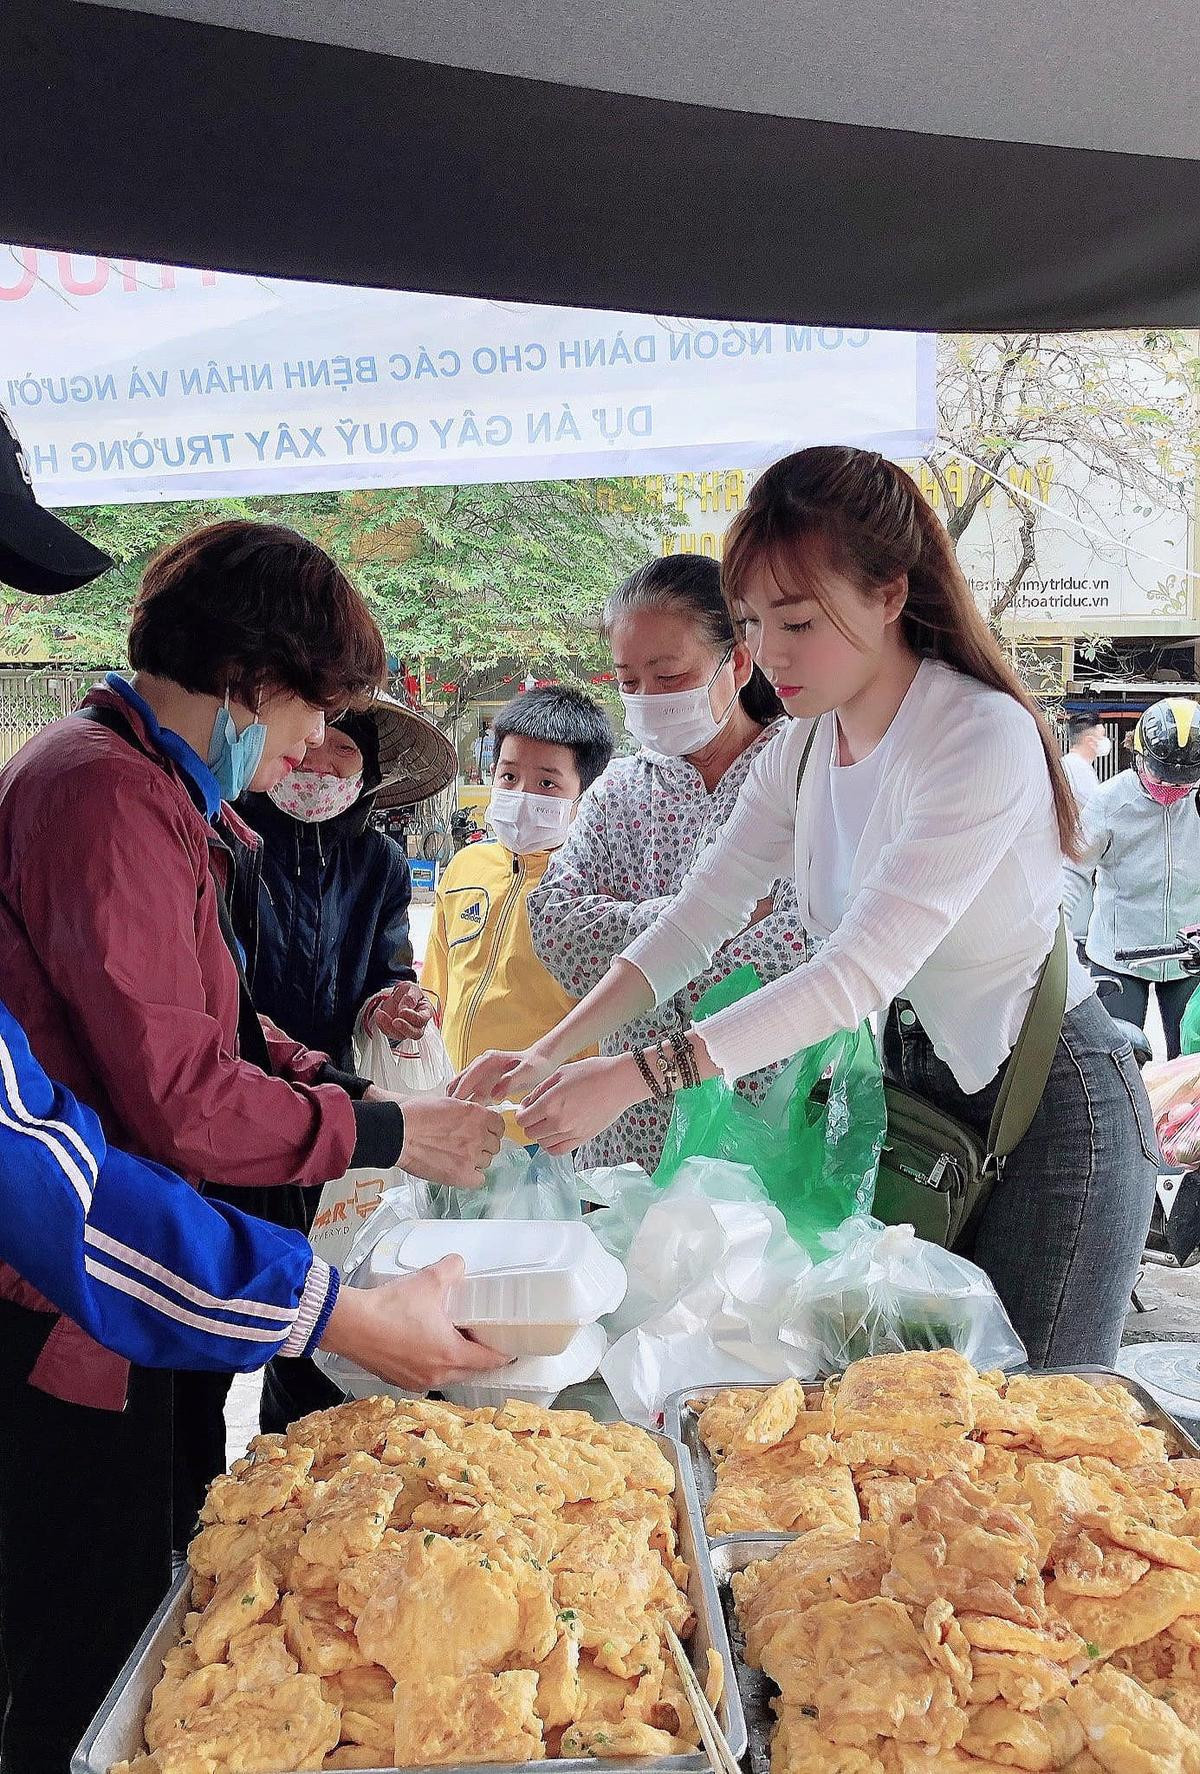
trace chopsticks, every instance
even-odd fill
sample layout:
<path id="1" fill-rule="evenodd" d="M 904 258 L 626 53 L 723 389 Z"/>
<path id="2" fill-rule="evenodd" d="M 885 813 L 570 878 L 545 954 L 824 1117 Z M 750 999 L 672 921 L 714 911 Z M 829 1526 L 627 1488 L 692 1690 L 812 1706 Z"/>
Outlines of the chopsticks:
<path id="1" fill-rule="evenodd" d="M 664 1623 L 666 1636 L 684 1691 L 700 1732 L 705 1750 L 716 1774 L 742 1774 L 734 1757 L 721 1727 L 679 1638 L 671 1626 Z"/>

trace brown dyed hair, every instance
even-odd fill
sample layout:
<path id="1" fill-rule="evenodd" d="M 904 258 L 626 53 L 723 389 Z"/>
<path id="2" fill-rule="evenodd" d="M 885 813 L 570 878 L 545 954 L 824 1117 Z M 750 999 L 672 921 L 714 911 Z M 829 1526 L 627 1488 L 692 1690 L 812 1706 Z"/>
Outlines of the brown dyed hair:
<path id="1" fill-rule="evenodd" d="M 837 571 L 865 592 L 880 591 L 905 576 L 909 587 L 902 620 L 903 634 L 916 653 L 939 660 L 1020 703 L 1036 719 L 1049 772 L 1062 851 L 1071 858 L 1079 854 L 1078 809 L 1045 715 L 1011 666 L 977 606 L 956 559 L 948 534 L 908 473 L 876 453 L 839 446 L 822 446 L 800 451 L 776 463 L 755 482 L 749 500 L 728 532 L 722 572 L 723 589 L 731 608 L 741 596 L 749 572 L 765 565 L 782 589 L 812 597 L 840 628 L 844 624 L 813 567 L 809 545 L 814 538 L 823 542 Z"/>
<path id="2" fill-rule="evenodd" d="M 235 519 L 202 528 L 162 548 L 146 566 L 127 641 L 132 667 L 167 678 L 188 690 L 224 695 L 227 689 L 252 708 L 263 693 L 282 688 L 329 713 L 378 688 L 386 670 L 386 652 L 380 631 L 363 600 L 334 560 L 314 542 L 284 526 Z"/>

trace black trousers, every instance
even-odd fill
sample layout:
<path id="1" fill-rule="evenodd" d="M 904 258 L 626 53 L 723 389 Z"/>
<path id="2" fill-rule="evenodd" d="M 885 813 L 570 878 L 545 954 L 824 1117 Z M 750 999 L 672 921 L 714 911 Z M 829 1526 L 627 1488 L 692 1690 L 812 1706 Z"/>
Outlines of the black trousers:
<path id="1" fill-rule="evenodd" d="M 346 1395 L 326 1378 L 311 1358 L 273 1357 L 264 1370 L 259 1426 L 263 1433 L 282 1433 L 299 1417 L 341 1403 Z M 254 1204 L 247 1209 L 272 1222 L 308 1234 L 319 1207 L 322 1190 L 319 1185 L 254 1190 Z M 240 1205 L 239 1197 L 228 1192 L 224 1197 Z"/>
<path id="2" fill-rule="evenodd" d="M 172 1375 L 133 1368 L 126 1407 L 120 1414 L 63 1403 L 28 1385 L 28 1376 L 55 1318 L 0 1301 L 0 1646 L 10 1689 L 0 1742 L 3 1774 L 66 1774 L 73 1750 L 169 1585 L 171 1572 Z"/>
<path id="3" fill-rule="evenodd" d="M 233 1378 L 230 1374 L 178 1373 L 175 1377 L 175 1430 L 173 1528 L 175 1552 L 182 1554 L 195 1531 L 196 1518 L 209 1482 L 226 1468 L 224 1408 Z M 264 1431 L 280 1431 L 298 1416 L 342 1399 L 342 1393 L 332 1388 L 309 1359 L 272 1359 L 265 1376 L 261 1424 Z M 296 1185 L 236 1187 L 204 1184 L 203 1194 L 278 1225 L 307 1233 L 319 1201 L 321 1189 Z"/>
<path id="4" fill-rule="evenodd" d="M 1114 980 L 1121 989 L 1105 993 L 1102 1001 L 1110 1016 L 1144 1029 L 1148 1012 L 1151 982 L 1113 970 L 1092 961 L 1089 966 L 1095 978 Z M 1192 975 L 1176 980 L 1153 983 L 1165 1034 L 1168 1059 L 1178 1058 L 1181 1050 L 1181 1022 L 1191 996 L 1200 984 L 1200 975 Z"/>
<path id="5" fill-rule="evenodd" d="M 174 1373 L 172 1508 L 172 1539 L 175 1555 L 182 1558 L 197 1529 L 197 1518 L 210 1481 L 226 1469 L 226 1446 L 225 1403 L 234 1377 L 229 1373 L 181 1372 Z"/>

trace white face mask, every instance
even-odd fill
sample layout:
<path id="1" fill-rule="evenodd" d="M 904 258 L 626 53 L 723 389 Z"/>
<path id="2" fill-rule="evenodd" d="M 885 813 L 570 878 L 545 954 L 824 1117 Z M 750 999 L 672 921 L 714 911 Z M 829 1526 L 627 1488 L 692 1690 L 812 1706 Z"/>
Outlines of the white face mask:
<path id="1" fill-rule="evenodd" d="M 493 788 L 486 817 L 487 822 L 501 843 L 518 855 L 539 853 L 559 848 L 566 839 L 573 815 L 575 803 L 568 798 L 534 794 L 519 790 Z"/>
<path id="2" fill-rule="evenodd" d="M 1103 735 L 1097 740 L 1096 751 L 1096 755 L 1098 759 L 1102 759 L 1106 758 L 1111 754 L 1113 747 L 1113 743 L 1111 739 L 1108 735 Z"/>
<path id="3" fill-rule="evenodd" d="M 622 694 L 627 731 L 645 748 L 661 756 L 677 758 L 687 757 L 705 749 L 724 728 L 738 699 L 737 690 L 719 719 L 712 713 L 711 688 L 731 658 L 732 648 L 722 660 L 706 685 L 690 690 L 665 694 Z"/>

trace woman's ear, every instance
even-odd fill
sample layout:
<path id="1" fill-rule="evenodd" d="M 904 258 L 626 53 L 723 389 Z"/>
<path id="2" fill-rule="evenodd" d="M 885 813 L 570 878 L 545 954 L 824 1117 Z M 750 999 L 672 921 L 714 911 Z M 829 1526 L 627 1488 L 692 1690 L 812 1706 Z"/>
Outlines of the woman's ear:
<path id="1" fill-rule="evenodd" d="M 731 655 L 731 662 L 734 669 L 736 686 L 739 691 L 748 683 L 754 669 L 753 656 L 745 640 L 735 642 Z"/>
<path id="2" fill-rule="evenodd" d="M 909 590 L 908 574 L 904 574 L 883 588 L 884 619 L 887 624 L 894 624 L 902 616 L 908 600 Z"/>

